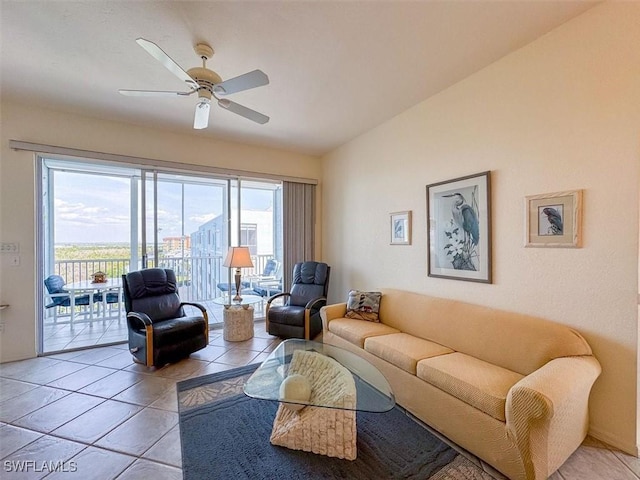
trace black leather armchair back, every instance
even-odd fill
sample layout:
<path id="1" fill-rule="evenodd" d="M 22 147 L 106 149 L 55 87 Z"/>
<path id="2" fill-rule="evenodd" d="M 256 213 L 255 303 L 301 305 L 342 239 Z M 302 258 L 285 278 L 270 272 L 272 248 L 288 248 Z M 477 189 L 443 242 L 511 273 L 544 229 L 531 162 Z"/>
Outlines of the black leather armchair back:
<path id="1" fill-rule="evenodd" d="M 266 316 L 266 327 L 269 334 L 275 335 L 285 338 L 296 338 L 313 339 L 323 330 L 319 311 L 326 303 L 330 274 L 330 267 L 325 263 L 310 261 L 295 264 L 293 271 L 293 278 L 290 292 L 281 293 L 273 296 L 267 301 Z M 271 304 L 278 298 L 285 298 L 285 303 L 281 306 Z"/>
<path id="2" fill-rule="evenodd" d="M 128 273 L 122 281 L 125 288 L 125 305 L 126 311 L 142 312 L 149 316 L 152 320 L 157 321 L 185 316 L 178 293 L 178 287 L 175 274 L 172 270 L 155 268 Z"/>
<path id="3" fill-rule="evenodd" d="M 312 262 L 304 262 L 295 264 L 293 272 L 293 278 L 290 292 L 289 305 L 301 306 L 305 306 L 309 301 L 319 297 L 326 297 L 328 290 L 328 280 L 330 268 L 326 263 Z"/>
<path id="4" fill-rule="evenodd" d="M 203 306 L 195 303 L 181 302 L 178 292 L 178 286 L 175 274 L 171 269 L 151 268 L 123 275 L 123 289 L 129 336 L 129 348 L 136 362 L 151 366 L 159 366 L 179 360 L 208 345 L 208 318 L 206 310 Z M 187 304 L 200 310 L 200 315 L 187 315 L 184 308 Z"/>

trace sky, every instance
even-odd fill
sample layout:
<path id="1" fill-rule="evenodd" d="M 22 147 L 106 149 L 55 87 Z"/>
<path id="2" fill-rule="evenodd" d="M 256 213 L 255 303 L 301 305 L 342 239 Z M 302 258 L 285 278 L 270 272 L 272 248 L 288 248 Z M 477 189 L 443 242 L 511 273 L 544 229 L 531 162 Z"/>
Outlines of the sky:
<path id="1" fill-rule="evenodd" d="M 130 179 L 64 171 L 54 171 L 54 207 L 55 243 L 130 243 L 130 226 L 131 204 Z M 185 201 L 184 222 L 184 234 L 188 236 L 197 230 L 199 226 L 221 214 L 223 210 L 223 188 L 216 185 L 206 185 L 186 184 L 184 190 Z M 159 181 L 158 196 L 158 214 L 159 238 L 182 235 L 182 189 L 180 183 Z M 272 202 L 272 192 L 263 190 L 248 189 L 243 191 L 242 201 L 243 209 L 264 210 L 271 208 Z"/>

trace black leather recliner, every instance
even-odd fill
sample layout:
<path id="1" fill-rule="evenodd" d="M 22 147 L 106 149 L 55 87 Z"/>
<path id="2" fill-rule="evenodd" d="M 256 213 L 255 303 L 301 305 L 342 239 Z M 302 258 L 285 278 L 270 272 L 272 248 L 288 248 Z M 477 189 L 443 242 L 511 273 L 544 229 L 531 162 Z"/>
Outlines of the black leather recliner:
<path id="1" fill-rule="evenodd" d="M 295 264 L 293 271 L 293 277 L 291 291 L 277 294 L 269 298 L 266 308 L 266 327 L 269 334 L 285 338 L 293 338 L 314 339 L 322 330 L 322 324 L 319 312 L 321 307 L 326 305 L 326 300 L 328 289 L 330 273 L 330 267 L 325 263 L 309 261 Z M 281 306 L 271 304 L 278 298 L 286 298 L 285 304 Z"/>
<path id="2" fill-rule="evenodd" d="M 123 274 L 123 289 L 129 336 L 129 348 L 135 362 L 151 366 L 159 367 L 167 363 L 172 363 L 188 356 L 192 353 L 205 347 L 208 343 L 208 317 L 205 307 L 196 303 L 181 302 L 178 293 L 178 286 L 175 274 L 171 269 L 151 268 Z M 187 316 L 183 307 L 188 305 L 195 307 L 201 311 L 201 315 Z"/>

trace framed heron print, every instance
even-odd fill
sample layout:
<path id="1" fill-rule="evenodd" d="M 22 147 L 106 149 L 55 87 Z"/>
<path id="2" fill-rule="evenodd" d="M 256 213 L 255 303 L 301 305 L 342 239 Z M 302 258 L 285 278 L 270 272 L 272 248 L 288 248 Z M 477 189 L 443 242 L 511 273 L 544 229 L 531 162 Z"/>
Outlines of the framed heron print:
<path id="1" fill-rule="evenodd" d="M 401 212 L 390 213 L 391 227 L 391 232 L 390 245 L 411 245 L 411 211 L 405 211 Z"/>
<path id="2" fill-rule="evenodd" d="M 582 190 L 574 190 L 525 197 L 526 230 L 525 247 L 542 247 L 579 248 L 581 244 Z"/>
<path id="3" fill-rule="evenodd" d="M 486 283 L 491 283 L 491 246 L 490 171 L 480 173 L 428 185 L 426 189 L 427 203 L 427 212 L 428 276 Z"/>

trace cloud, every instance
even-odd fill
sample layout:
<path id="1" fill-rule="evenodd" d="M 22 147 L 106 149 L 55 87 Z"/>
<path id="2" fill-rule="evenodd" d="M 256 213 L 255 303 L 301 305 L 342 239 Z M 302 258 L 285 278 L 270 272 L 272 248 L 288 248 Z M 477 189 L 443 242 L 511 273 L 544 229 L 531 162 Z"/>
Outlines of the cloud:
<path id="1" fill-rule="evenodd" d="M 111 241 L 129 241 L 130 221 L 128 213 L 117 212 L 107 206 L 87 205 L 81 201 L 70 202 L 57 198 L 54 201 L 54 222 L 57 241 L 65 243 L 72 242 L 94 242 L 104 240 L 107 236 L 115 240 Z"/>
<path id="2" fill-rule="evenodd" d="M 109 209 L 103 206 L 88 206 L 81 202 L 71 203 L 58 198 L 56 198 L 54 215 L 56 223 L 61 222 L 87 222 L 92 223 L 95 221 L 103 221 L 109 216 Z"/>
<path id="3" fill-rule="evenodd" d="M 188 216 L 188 220 L 198 225 L 201 225 L 219 216 L 219 214 L 215 214 L 209 213 L 207 214 L 195 214 Z"/>

